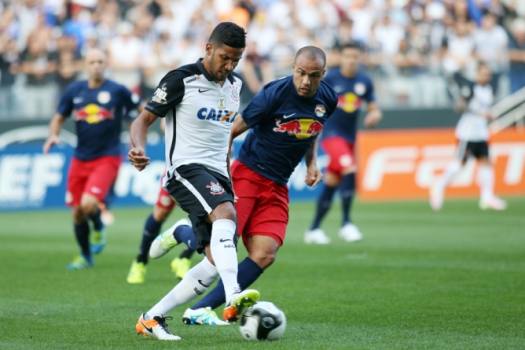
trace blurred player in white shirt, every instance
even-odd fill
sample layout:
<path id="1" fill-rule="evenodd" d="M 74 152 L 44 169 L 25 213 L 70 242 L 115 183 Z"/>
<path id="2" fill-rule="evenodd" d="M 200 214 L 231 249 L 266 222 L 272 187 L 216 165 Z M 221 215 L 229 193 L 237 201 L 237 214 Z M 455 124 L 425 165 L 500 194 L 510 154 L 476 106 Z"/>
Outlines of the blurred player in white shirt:
<path id="1" fill-rule="evenodd" d="M 494 100 L 493 90 L 490 84 L 491 78 L 491 71 L 487 65 L 480 63 L 477 70 L 476 82 L 471 82 L 459 76 L 457 77 L 461 97 L 459 101 L 462 105 L 463 113 L 457 125 L 455 134 L 458 141 L 457 158 L 449 164 L 442 175 L 430 190 L 430 206 L 436 211 L 440 210 L 443 205 L 445 188 L 454 178 L 465 164 L 469 157 L 474 156 L 479 162 L 479 168 L 477 176 L 477 181 L 480 188 L 480 200 L 479 205 L 482 210 L 490 209 L 497 210 L 504 210 L 507 206 L 506 202 L 494 196 L 494 170 L 489 158 L 488 140 L 489 136 L 488 122 L 496 118 L 488 111 Z"/>

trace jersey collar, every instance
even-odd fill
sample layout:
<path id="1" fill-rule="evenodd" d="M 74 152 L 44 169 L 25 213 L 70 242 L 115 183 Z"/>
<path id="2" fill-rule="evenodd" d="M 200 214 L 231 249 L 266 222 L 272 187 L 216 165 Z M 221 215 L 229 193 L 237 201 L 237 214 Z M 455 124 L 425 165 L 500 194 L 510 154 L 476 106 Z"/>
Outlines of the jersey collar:
<path id="1" fill-rule="evenodd" d="M 197 62 L 196 63 L 197 66 L 201 72 L 206 78 L 209 81 L 214 81 L 213 79 L 204 67 L 202 63 L 203 58 L 199 58 Z M 231 73 L 227 77 L 227 78 L 232 85 L 234 82 L 234 78 Z"/>

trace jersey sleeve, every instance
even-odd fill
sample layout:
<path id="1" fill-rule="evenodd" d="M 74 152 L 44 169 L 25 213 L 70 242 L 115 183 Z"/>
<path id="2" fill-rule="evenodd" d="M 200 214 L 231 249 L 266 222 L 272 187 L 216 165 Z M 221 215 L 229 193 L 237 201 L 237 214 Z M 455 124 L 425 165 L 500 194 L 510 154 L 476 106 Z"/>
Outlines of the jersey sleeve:
<path id="1" fill-rule="evenodd" d="M 271 96 L 273 96 L 269 91 L 267 84 L 262 90 L 257 93 L 254 97 L 248 104 L 241 114 L 243 119 L 250 128 L 252 128 L 270 115 L 270 107 L 272 104 L 272 100 Z"/>
<path id="2" fill-rule="evenodd" d="M 70 116 L 74 108 L 73 100 L 74 96 L 75 84 L 71 84 L 66 90 L 62 96 L 60 97 L 59 102 L 57 109 L 57 113 L 61 115 L 66 118 Z"/>
<path id="3" fill-rule="evenodd" d="M 176 70 L 167 73 L 159 84 L 152 97 L 145 107 L 145 109 L 159 117 L 165 117 L 168 111 L 176 107 L 182 100 L 185 92 L 183 79 L 187 76 Z"/>
<path id="4" fill-rule="evenodd" d="M 125 119 L 130 120 L 136 118 L 138 114 L 137 109 L 140 105 L 140 99 L 138 95 L 133 93 L 129 90 L 127 88 L 123 87 L 122 93 L 123 97 L 123 106 L 125 109 Z"/>
<path id="5" fill-rule="evenodd" d="M 374 86 L 372 81 L 369 77 L 367 80 L 367 91 L 364 97 L 364 98 L 367 102 L 368 103 L 374 102 L 376 101 L 375 96 Z"/>

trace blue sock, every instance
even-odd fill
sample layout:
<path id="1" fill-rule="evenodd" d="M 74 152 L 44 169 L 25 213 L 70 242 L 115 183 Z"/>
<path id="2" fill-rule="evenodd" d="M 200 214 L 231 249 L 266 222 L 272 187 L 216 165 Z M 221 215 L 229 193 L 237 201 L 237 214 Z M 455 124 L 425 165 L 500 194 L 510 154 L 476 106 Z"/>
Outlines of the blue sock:
<path id="1" fill-rule="evenodd" d="M 96 213 L 90 216 L 90 220 L 91 219 L 93 223 L 93 227 L 95 231 L 101 231 L 104 226 L 104 225 L 101 219 L 101 210 L 98 208 L 97 207 Z"/>
<path id="2" fill-rule="evenodd" d="M 91 253 L 89 240 L 89 236 L 90 230 L 87 220 L 80 224 L 74 224 L 74 228 L 76 239 L 81 249 L 82 254 L 87 260 L 91 260 Z"/>
<path id="3" fill-rule="evenodd" d="M 336 190 L 337 190 L 337 187 L 332 187 L 324 185 L 322 192 L 318 199 L 317 204 L 317 208 L 315 217 L 311 227 L 311 230 L 317 229 L 319 227 L 322 220 L 328 211 L 332 203 L 332 200 Z"/>
<path id="4" fill-rule="evenodd" d="M 148 260 L 148 256 L 149 250 L 153 241 L 158 235 L 160 232 L 161 227 L 163 222 L 159 222 L 155 220 L 153 214 L 151 214 L 146 221 L 143 232 L 141 245 L 139 249 L 139 253 L 137 257 L 137 262 L 141 262 L 147 264 Z"/>
<path id="5" fill-rule="evenodd" d="M 340 188 L 341 192 L 342 203 L 343 217 L 343 226 L 348 223 L 351 223 L 351 219 L 350 214 L 352 203 L 355 192 L 355 173 L 351 173 L 343 177 Z"/>
<path id="6" fill-rule="evenodd" d="M 255 262 L 248 257 L 246 257 L 238 266 L 238 282 L 242 291 L 251 285 L 259 278 L 263 271 Z M 215 288 L 209 292 L 206 296 L 190 308 L 194 310 L 201 308 L 210 307 L 214 309 L 226 302 L 224 288 L 222 281 L 220 279 Z"/>
<path id="7" fill-rule="evenodd" d="M 196 249 L 196 239 L 192 227 L 185 225 L 181 225 L 176 228 L 174 233 L 173 234 L 178 243 L 182 243 L 186 244 L 189 248 L 194 249 Z"/>

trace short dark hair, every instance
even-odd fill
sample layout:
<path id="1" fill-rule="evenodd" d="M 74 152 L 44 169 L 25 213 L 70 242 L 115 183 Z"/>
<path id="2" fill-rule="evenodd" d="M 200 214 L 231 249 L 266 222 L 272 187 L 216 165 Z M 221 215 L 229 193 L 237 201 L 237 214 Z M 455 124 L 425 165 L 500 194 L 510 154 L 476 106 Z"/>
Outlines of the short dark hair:
<path id="1" fill-rule="evenodd" d="M 298 50 L 295 57 L 295 61 L 297 61 L 298 57 L 304 55 L 310 60 L 320 60 L 323 62 L 323 66 L 327 65 L 326 64 L 326 56 L 323 50 L 314 46 L 307 46 Z"/>
<path id="2" fill-rule="evenodd" d="M 222 22 L 215 27 L 210 36 L 208 42 L 212 44 L 219 45 L 226 45 L 235 48 L 245 48 L 246 44 L 246 33 L 244 29 L 234 23 L 230 22 Z"/>
<path id="3" fill-rule="evenodd" d="M 363 45 L 360 43 L 356 41 L 349 41 L 339 46 L 339 51 L 343 51 L 345 49 L 356 49 L 360 51 L 363 51 Z"/>
<path id="4" fill-rule="evenodd" d="M 481 69 L 485 68 L 488 69 L 492 74 L 492 71 L 490 67 L 487 62 L 483 61 L 478 61 L 477 65 L 477 69 L 478 73 Z"/>

